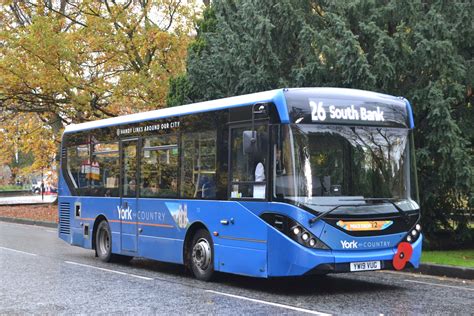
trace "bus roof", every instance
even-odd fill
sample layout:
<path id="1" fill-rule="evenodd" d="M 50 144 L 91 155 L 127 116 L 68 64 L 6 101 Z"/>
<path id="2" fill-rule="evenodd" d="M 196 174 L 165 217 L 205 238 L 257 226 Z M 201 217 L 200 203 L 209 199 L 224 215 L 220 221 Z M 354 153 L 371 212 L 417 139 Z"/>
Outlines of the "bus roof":
<path id="1" fill-rule="evenodd" d="M 156 110 L 138 113 L 116 117 L 77 124 L 72 124 L 66 127 L 65 133 L 87 130 L 105 127 L 145 121 L 169 117 L 219 110 L 243 106 L 261 102 L 274 102 L 277 106 L 280 114 L 283 110 L 287 112 L 285 100 L 283 96 L 283 89 L 278 89 L 269 91 L 225 98 L 202 102 L 172 107 L 164 108 Z"/>
<path id="2" fill-rule="evenodd" d="M 332 97 L 351 99 L 349 98 L 365 99 L 382 103 L 392 102 L 398 102 L 406 104 L 409 114 L 410 125 L 412 125 L 413 118 L 411 112 L 411 107 L 407 100 L 384 94 L 362 90 L 342 88 L 296 88 L 286 89 L 287 88 L 231 97 L 167 108 L 121 116 L 77 124 L 72 124 L 67 126 L 64 133 L 68 133 L 106 127 L 145 121 L 176 116 L 227 109 L 263 102 L 273 102 L 276 106 L 282 123 L 289 123 L 290 121 L 286 100 L 284 92 L 297 90 L 306 92 L 314 96 L 334 96 Z"/>

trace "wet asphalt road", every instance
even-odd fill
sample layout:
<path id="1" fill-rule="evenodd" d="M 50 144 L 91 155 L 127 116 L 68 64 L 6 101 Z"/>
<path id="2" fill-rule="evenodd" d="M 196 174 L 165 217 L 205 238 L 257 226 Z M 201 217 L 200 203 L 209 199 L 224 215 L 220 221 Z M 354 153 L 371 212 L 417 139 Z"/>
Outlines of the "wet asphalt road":
<path id="1" fill-rule="evenodd" d="M 95 259 L 93 251 L 71 246 L 58 239 L 56 229 L 0 222 L 0 314 L 114 313 L 153 314 L 293 314 L 382 314 L 474 314 L 474 282 L 390 272 L 372 272 L 334 275 L 323 277 L 278 279 L 267 280 L 220 274 L 214 283 L 200 282 L 185 274 L 181 266 L 161 263 L 142 259 L 135 259 L 126 264 L 105 264 Z"/>

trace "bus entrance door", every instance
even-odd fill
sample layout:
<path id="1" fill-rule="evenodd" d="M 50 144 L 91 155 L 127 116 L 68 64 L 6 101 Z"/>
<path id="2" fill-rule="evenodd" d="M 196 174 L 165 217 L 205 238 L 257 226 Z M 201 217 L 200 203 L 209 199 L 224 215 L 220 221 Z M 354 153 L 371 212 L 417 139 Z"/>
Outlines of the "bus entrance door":
<path id="1" fill-rule="evenodd" d="M 136 139 L 121 141 L 121 167 L 122 173 L 121 182 L 121 203 L 119 213 L 121 229 L 121 246 L 122 250 L 132 252 L 137 252 L 138 239 L 137 222 L 137 192 L 138 194 L 137 163 L 137 147 L 138 140 Z"/>

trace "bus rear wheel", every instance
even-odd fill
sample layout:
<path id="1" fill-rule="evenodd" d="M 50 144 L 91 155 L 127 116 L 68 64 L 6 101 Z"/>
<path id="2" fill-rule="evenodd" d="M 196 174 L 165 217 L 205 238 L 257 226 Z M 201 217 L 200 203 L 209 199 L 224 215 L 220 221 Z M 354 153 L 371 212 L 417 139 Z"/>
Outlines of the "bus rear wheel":
<path id="1" fill-rule="evenodd" d="M 95 236 L 96 238 L 96 253 L 100 260 L 105 262 L 109 262 L 113 260 L 113 255 L 111 250 L 112 248 L 112 244 L 111 231 L 109 225 L 107 221 L 103 220 L 104 221 L 100 222 L 97 228 L 97 232 Z"/>
<path id="2" fill-rule="evenodd" d="M 191 267 L 194 276 L 198 279 L 204 281 L 210 281 L 214 274 L 214 263 L 213 244 L 212 239 L 208 231 L 204 229 L 199 229 L 193 237 L 190 260 L 189 264 Z"/>
<path id="3" fill-rule="evenodd" d="M 116 254 L 112 254 L 111 247 L 112 249 L 111 231 L 107 221 L 103 219 L 99 224 L 97 228 L 97 232 L 95 235 L 95 244 L 97 257 L 102 261 L 107 262 L 111 262 L 126 263 L 130 262 L 133 258 L 133 256 L 120 255 Z"/>

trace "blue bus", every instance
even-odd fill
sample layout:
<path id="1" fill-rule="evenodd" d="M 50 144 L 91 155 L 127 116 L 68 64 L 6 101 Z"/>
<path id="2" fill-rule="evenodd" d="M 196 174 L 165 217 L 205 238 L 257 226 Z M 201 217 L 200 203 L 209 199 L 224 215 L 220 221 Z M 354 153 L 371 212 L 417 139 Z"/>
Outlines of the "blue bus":
<path id="1" fill-rule="evenodd" d="M 199 280 L 209 280 L 216 271 L 263 278 L 377 270 L 399 270 L 419 267 L 422 243 L 413 137 L 414 122 L 410 104 L 406 99 L 368 91 L 337 88 L 296 88 L 274 90 L 70 125 L 66 128 L 62 139 L 58 202 L 59 214 L 59 237 L 70 244 L 95 250 L 96 256 L 106 262 L 141 257 L 185 265 Z"/>

